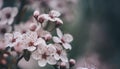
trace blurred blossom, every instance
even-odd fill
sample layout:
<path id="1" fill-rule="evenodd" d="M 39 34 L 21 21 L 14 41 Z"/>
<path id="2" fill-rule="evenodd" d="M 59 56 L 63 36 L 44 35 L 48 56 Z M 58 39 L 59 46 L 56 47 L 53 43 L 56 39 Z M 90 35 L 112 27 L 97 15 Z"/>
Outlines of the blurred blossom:
<path id="1" fill-rule="evenodd" d="M 30 30 L 31 23 L 32 24 L 34 23 L 29 21 L 28 22 L 24 22 L 26 23 L 22 22 L 20 24 L 16 24 L 14 27 L 16 32 L 17 31 L 23 33 L 21 34 L 28 32 L 26 31 Z"/>
<path id="2" fill-rule="evenodd" d="M 74 16 L 76 15 L 74 15 L 76 11 L 75 10 L 77 6 L 78 0 L 28 0 L 29 4 L 28 3 L 28 8 L 30 8 L 31 10 L 31 8 L 35 10 L 40 10 L 42 12 L 47 11 L 45 10 L 53 9 L 58 11 L 62 13 L 63 17 L 64 19 L 65 17 L 65 20 L 70 22 L 70 21 L 74 20 Z"/>
<path id="3" fill-rule="evenodd" d="M 0 23 L 0 38 L 3 39 L 4 38 L 4 34 L 7 33 L 11 32 L 12 28 L 11 26 L 7 25 L 1 25 Z"/>
<path id="4" fill-rule="evenodd" d="M 97 55 L 95 54 L 92 55 L 80 58 L 77 62 L 76 65 L 76 69 L 99 69 L 99 67 L 100 63 Z"/>
<path id="5" fill-rule="evenodd" d="M 0 13 L 3 13 L 1 14 L 0 15 L 1 15 L 0 19 L 1 17 L 0 23 L 2 24 L 6 24 L 11 25 L 13 23 L 14 19 L 14 18 L 17 14 L 18 13 L 18 9 L 15 7 L 6 7 L 2 9 Z"/>
<path id="6" fill-rule="evenodd" d="M 5 49 L 5 40 L 0 39 L 0 50 L 3 49 L 1 50 Z"/>

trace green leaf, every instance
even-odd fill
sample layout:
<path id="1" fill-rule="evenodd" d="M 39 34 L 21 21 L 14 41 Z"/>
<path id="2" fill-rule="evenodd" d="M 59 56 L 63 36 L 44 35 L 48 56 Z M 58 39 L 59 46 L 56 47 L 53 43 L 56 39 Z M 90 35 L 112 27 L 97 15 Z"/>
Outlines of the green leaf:
<path id="1" fill-rule="evenodd" d="M 26 49 L 25 48 L 23 55 L 24 59 L 27 61 L 29 61 L 31 54 L 31 52 Z"/>

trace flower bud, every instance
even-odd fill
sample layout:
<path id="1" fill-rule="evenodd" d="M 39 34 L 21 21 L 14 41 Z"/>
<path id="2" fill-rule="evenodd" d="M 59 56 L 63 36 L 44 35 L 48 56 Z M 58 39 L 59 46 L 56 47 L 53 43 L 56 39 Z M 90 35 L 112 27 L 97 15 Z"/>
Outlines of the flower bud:
<path id="1" fill-rule="evenodd" d="M 61 19 L 57 18 L 55 18 L 55 22 L 56 26 L 57 27 L 61 26 L 63 23 L 63 21 Z"/>
<path id="2" fill-rule="evenodd" d="M 37 19 L 39 21 L 37 22 L 43 23 L 44 21 L 49 19 L 48 15 L 46 14 L 41 14 L 43 15 L 39 15 Z"/>
<path id="3" fill-rule="evenodd" d="M 73 67 L 75 65 L 76 61 L 74 59 L 70 59 L 69 62 L 70 67 Z"/>
<path id="4" fill-rule="evenodd" d="M 66 69 L 67 67 L 66 68 L 66 63 L 65 62 L 61 62 L 60 67 L 60 69 Z"/>
<path id="5" fill-rule="evenodd" d="M 37 27 L 33 22 L 30 26 L 30 28 L 28 28 L 32 31 L 35 31 Z"/>
<path id="6" fill-rule="evenodd" d="M 50 40 L 52 38 L 51 34 L 46 34 L 44 38 L 46 41 Z"/>
<path id="7" fill-rule="evenodd" d="M 39 11 L 35 10 L 37 11 L 34 11 L 33 15 L 37 20 L 37 18 L 40 14 Z"/>

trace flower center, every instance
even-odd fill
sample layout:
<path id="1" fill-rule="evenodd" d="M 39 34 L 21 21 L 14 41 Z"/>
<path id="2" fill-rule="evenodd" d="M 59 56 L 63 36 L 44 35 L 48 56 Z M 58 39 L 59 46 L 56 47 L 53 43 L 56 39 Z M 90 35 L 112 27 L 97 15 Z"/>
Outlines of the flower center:
<path id="1" fill-rule="evenodd" d="M 64 39 L 62 37 L 61 41 L 64 43 L 65 43 Z"/>
<path id="2" fill-rule="evenodd" d="M 6 33 L 6 29 L 4 28 L 2 28 L 0 32 L 1 33 L 3 34 Z"/>
<path id="3" fill-rule="evenodd" d="M 8 20 L 11 16 L 11 14 L 9 13 L 8 14 L 7 12 L 6 17 Z"/>
<path id="4" fill-rule="evenodd" d="M 28 46 L 33 46 L 34 44 L 34 42 L 30 42 L 29 41 Z"/>
<path id="5" fill-rule="evenodd" d="M 57 50 L 56 52 L 59 56 L 61 54 L 61 50 Z"/>
<path id="6" fill-rule="evenodd" d="M 14 43 L 16 40 L 14 37 L 11 42 Z"/>
<path id="7" fill-rule="evenodd" d="M 42 58 L 45 59 L 47 59 L 48 56 L 45 52 L 43 55 L 42 53 Z"/>

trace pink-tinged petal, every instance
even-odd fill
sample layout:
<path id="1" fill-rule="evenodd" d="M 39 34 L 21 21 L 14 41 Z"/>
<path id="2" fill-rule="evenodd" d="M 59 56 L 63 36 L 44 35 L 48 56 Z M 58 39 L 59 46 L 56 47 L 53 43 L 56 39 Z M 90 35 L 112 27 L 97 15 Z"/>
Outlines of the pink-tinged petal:
<path id="1" fill-rule="evenodd" d="M 64 34 L 63 39 L 65 42 L 70 43 L 72 40 L 73 42 L 73 38 L 72 35 L 68 34 Z"/>
<path id="2" fill-rule="evenodd" d="M 38 38 L 36 42 L 35 41 L 34 45 L 38 45 L 41 44 L 46 45 L 46 43 L 44 39 L 40 38 Z"/>
<path id="3" fill-rule="evenodd" d="M 42 67 L 46 66 L 47 62 L 45 59 L 41 59 L 38 61 L 38 65 Z"/>
<path id="4" fill-rule="evenodd" d="M 22 37 L 21 33 L 19 32 L 15 32 L 13 33 L 14 37 L 15 38 Z"/>
<path id="5" fill-rule="evenodd" d="M 54 57 L 51 56 L 47 58 L 47 62 L 52 65 L 53 65 L 57 63 Z"/>
<path id="6" fill-rule="evenodd" d="M 32 53 L 32 58 L 36 60 L 37 60 L 41 58 L 41 56 L 38 51 L 36 51 Z"/>
<path id="7" fill-rule="evenodd" d="M 68 60 L 67 56 L 66 51 L 62 51 L 61 56 L 60 54 L 60 59 L 64 62 L 68 62 Z"/>
<path id="8" fill-rule="evenodd" d="M 60 25 L 64 23 L 63 22 L 60 18 L 55 18 L 56 23 Z"/>
<path id="9" fill-rule="evenodd" d="M 54 55 L 56 51 L 56 48 L 52 45 L 54 44 L 49 44 L 47 47 L 47 54 L 50 55 Z"/>
<path id="10" fill-rule="evenodd" d="M 58 60 L 60 59 L 60 56 L 56 53 L 54 56 L 55 59 Z"/>
<path id="11" fill-rule="evenodd" d="M 72 48 L 70 44 L 68 43 L 63 43 L 63 47 L 66 49 L 67 49 L 71 50 Z"/>
<path id="12" fill-rule="evenodd" d="M 11 41 L 13 38 L 13 34 L 7 33 L 4 35 L 6 41 Z"/>
<path id="13" fill-rule="evenodd" d="M 61 38 L 63 37 L 63 35 L 62 31 L 58 28 L 56 30 L 58 36 Z"/>
<path id="14" fill-rule="evenodd" d="M 11 25 L 13 23 L 14 19 L 15 18 L 11 18 L 9 19 L 8 20 L 8 25 Z"/>
<path id="15" fill-rule="evenodd" d="M 13 7 L 13 9 L 12 16 L 15 17 L 16 16 L 18 12 L 18 8 L 17 7 Z"/>
<path id="16" fill-rule="evenodd" d="M 57 43 L 61 43 L 62 41 L 61 42 L 60 38 L 54 36 L 53 39 L 54 42 Z"/>
<path id="17" fill-rule="evenodd" d="M 26 48 L 30 51 L 32 51 L 36 50 L 36 47 L 35 46 L 31 46 L 29 47 Z"/>

